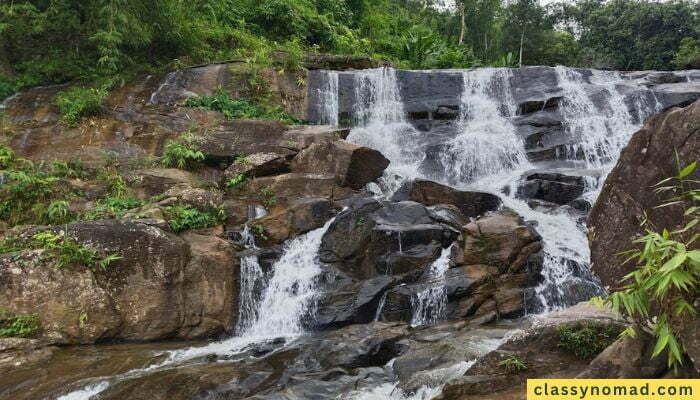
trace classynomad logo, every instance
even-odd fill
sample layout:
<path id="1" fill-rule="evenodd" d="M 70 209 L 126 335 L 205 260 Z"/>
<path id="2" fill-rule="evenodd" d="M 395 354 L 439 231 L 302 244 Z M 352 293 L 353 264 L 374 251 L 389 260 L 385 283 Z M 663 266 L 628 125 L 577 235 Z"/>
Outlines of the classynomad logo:
<path id="1" fill-rule="evenodd" d="M 527 400 L 689 400 L 700 399 L 700 379 L 568 379 L 529 379 L 527 383 Z"/>

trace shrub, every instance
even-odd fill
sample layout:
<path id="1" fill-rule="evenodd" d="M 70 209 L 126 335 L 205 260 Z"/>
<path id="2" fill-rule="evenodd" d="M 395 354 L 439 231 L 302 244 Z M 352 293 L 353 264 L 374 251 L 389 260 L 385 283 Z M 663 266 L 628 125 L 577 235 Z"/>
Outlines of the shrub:
<path id="1" fill-rule="evenodd" d="M 163 155 L 160 161 L 162 165 L 168 167 L 192 170 L 200 167 L 205 159 L 206 158 L 204 154 L 198 147 L 197 140 L 194 136 L 187 134 L 175 141 L 170 141 L 166 144 Z"/>
<path id="2" fill-rule="evenodd" d="M 620 330 L 610 325 L 588 323 L 584 323 L 579 325 L 564 325 L 557 328 L 559 342 L 557 346 L 562 348 L 582 359 L 592 359 L 614 342 L 619 334 Z"/>
<path id="3" fill-rule="evenodd" d="M 700 236 L 696 227 L 700 222 L 700 191 L 697 180 L 693 178 L 698 165 L 697 160 L 683 169 L 676 155 L 678 170 L 677 176 L 666 179 L 656 185 L 654 191 L 658 194 L 671 193 L 669 200 L 657 207 L 684 207 L 684 225 L 673 231 L 666 229 L 659 233 L 647 228 L 647 235 L 632 241 L 640 247 L 625 253 L 629 256 L 626 262 L 636 261 L 638 267 L 623 278 L 624 287 L 604 300 L 593 299 L 594 303 L 609 306 L 615 311 L 631 319 L 634 325 L 622 333 L 635 337 L 638 327 L 651 327 L 657 340 L 653 353 L 653 358 L 667 351 L 668 367 L 676 367 L 683 362 L 683 348 L 673 329 L 674 325 L 686 318 L 696 315 L 697 311 L 692 304 L 699 288 L 700 272 L 700 250 L 692 248 L 697 246 L 696 241 Z M 649 226 L 648 220 L 644 219 L 644 226 Z"/>
<path id="4" fill-rule="evenodd" d="M 102 110 L 102 104 L 108 93 L 103 89 L 91 88 L 73 87 L 73 88 L 60 92 L 56 98 L 56 102 L 62 115 L 62 121 L 70 126 L 75 126 L 82 118 L 99 114 Z"/>
<path id="5" fill-rule="evenodd" d="M 1 101 L 15 93 L 19 89 L 18 85 L 16 81 L 5 76 L 0 73 L 0 101 Z"/>
<path id="6" fill-rule="evenodd" d="M 122 217 L 127 211 L 141 206 L 142 202 L 138 199 L 133 197 L 119 197 L 111 196 L 99 201 L 98 201 L 94 208 L 88 211 L 84 216 L 85 219 L 90 220 L 117 218 Z"/>
<path id="7" fill-rule="evenodd" d="M 24 338 L 36 336 L 41 330 L 38 315 L 22 315 L 18 316 L 11 313 L 4 309 L 0 309 L 0 338 L 11 337 L 20 337 Z"/>
<path id="8" fill-rule="evenodd" d="M 263 188 L 259 191 L 259 195 L 263 204 L 267 207 L 269 207 L 273 206 L 277 203 L 277 199 L 274 192 L 273 188 L 269 186 L 268 186 L 264 188 Z"/>
<path id="9" fill-rule="evenodd" d="M 177 233 L 192 229 L 206 228 L 217 225 L 225 219 L 225 215 L 223 210 L 201 211 L 194 208 L 188 205 L 176 205 L 164 208 L 169 225 L 173 231 Z"/>
<path id="10" fill-rule="evenodd" d="M 69 203 L 64 200 L 58 200 L 50 203 L 47 209 L 46 214 L 46 220 L 51 223 L 56 224 L 68 222 L 70 218 Z"/>
<path id="11" fill-rule="evenodd" d="M 105 269 L 113 262 L 121 258 L 116 255 L 110 255 L 103 257 L 96 251 L 79 243 L 65 234 L 61 235 L 50 231 L 45 231 L 34 234 L 28 244 L 29 248 L 44 249 L 48 252 L 50 260 L 55 261 L 58 268 L 74 266 L 83 266 L 92 269 L 100 268 Z"/>
<path id="12" fill-rule="evenodd" d="M 507 373 L 512 374 L 520 372 L 528 369 L 527 364 L 521 359 L 515 355 L 510 355 L 503 360 L 499 362 L 499 366 L 503 367 Z"/>
<path id="13" fill-rule="evenodd" d="M 77 161 L 71 161 L 67 162 L 59 161 L 54 161 L 51 165 L 53 175 L 60 177 L 73 178 L 78 178 L 82 179 L 87 177 L 87 173 L 84 167 L 78 159 Z"/>
<path id="14" fill-rule="evenodd" d="M 8 168 L 14 163 L 15 159 L 14 151 L 9 147 L 5 145 L 0 145 L 0 169 Z"/>
<path id="15" fill-rule="evenodd" d="M 673 66 L 677 69 L 682 69 L 686 67 L 692 60 L 700 58 L 700 46 L 699 42 L 692 38 L 686 36 L 681 42 L 678 50 L 675 54 L 674 58 L 672 61 Z"/>
<path id="16" fill-rule="evenodd" d="M 278 107 L 272 107 L 266 108 L 255 105 L 246 100 L 240 99 L 232 99 L 224 90 L 219 89 L 213 96 L 207 96 L 191 97 L 187 99 L 185 105 L 189 107 L 199 107 L 223 113 L 227 119 L 271 119 L 293 124 L 302 123 L 300 120 L 288 114 Z"/>

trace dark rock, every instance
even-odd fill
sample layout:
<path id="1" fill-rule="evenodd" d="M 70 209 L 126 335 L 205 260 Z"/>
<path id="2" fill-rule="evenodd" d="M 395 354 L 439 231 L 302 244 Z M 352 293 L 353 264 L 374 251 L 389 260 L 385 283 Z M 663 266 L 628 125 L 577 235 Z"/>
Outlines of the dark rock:
<path id="1" fill-rule="evenodd" d="M 319 228 L 334 215 L 335 210 L 332 204 L 328 199 L 322 198 L 299 198 L 301 199 L 291 201 L 287 207 L 274 207 L 270 213 L 263 217 L 255 220 L 254 225 L 263 227 L 266 238 L 265 243 L 279 243 L 315 229 Z"/>
<path id="2" fill-rule="evenodd" d="M 379 303 L 384 291 L 396 280 L 390 276 L 377 276 L 379 277 L 357 282 L 353 282 L 331 290 L 331 294 L 323 297 L 319 305 L 315 321 L 319 328 L 339 327 L 351 324 L 361 324 L 368 323 L 374 320 Z"/>
<path id="3" fill-rule="evenodd" d="M 415 180 L 413 181 L 408 181 L 397 191 L 392 199 L 394 201 L 403 201 L 408 200 L 417 202 L 428 206 L 441 205 L 451 205 L 457 207 L 465 218 L 474 218 L 497 209 L 501 206 L 501 202 L 498 196 L 482 192 L 470 192 L 460 191 L 447 186 L 430 181 L 422 180 Z"/>
<path id="4" fill-rule="evenodd" d="M 664 84 L 684 82 L 686 81 L 685 77 L 677 75 L 672 72 L 654 72 L 648 74 L 645 79 L 649 82 L 653 84 Z"/>
<path id="5" fill-rule="evenodd" d="M 390 203 L 367 199 L 355 203 L 347 210 L 338 215 L 324 236 L 319 253 L 321 261 L 333 264 L 341 271 L 358 279 L 366 279 L 381 274 L 391 273 L 395 269 L 402 271 L 417 264 L 429 263 L 438 256 L 437 246 L 446 247 L 456 239 L 458 232 L 432 218 L 428 209 L 423 205 L 412 202 Z"/>
<path id="6" fill-rule="evenodd" d="M 518 197 L 529 199 L 537 199 L 559 204 L 566 204 L 574 200 L 582 195 L 585 189 L 584 180 L 582 176 L 571 176 L 558 173 L 544 172 L 537 172 L 526 175 L 524 182 L 519 187 L 517 193 Z"/>
<path id="7" fill-rule="evenodd" d="M 648 379 L 658 377 L 667 370 L 667 362 L 665 353 L 657 357 L 652 357 L 656 340 L 647 333 L 639 330 L 635 338 L 626 336 L 619 339 L 601 353 L 589 364 L 587 368 L 577 375 L 577 379 Z"/>
<path id="8" fill-rule="evenodd" d="M 655 207 L 663 203 L 665 198 L 656 194 L 651 188 L 663 179 L 677 175 L 675 156 L 676 150 L 682 166 L 700 159 L 700 142 L 698 132 L 700 121 L 700 102 L 696 102 L 684 108 L 675 108 L 652 117 L 632 138 L 628 146 L 624 149 L 616 166 L 608 176 L 598 199 L 589 216 L 589 234 L 591 253 L 592 268 L 606 286 L 617 287 L 621 279 L 635 267 L 632 263 L 623 264 L 620 254 L 632 247 L 632 240 L 644 234 L 645 227 L 640 225 L 641 219 L 647 219 L 650 225 L 659 230 L 666 228 L 672 230 L 683 225 L 683 208 L 676 206 L 665 207 L 660 209 Z"/>

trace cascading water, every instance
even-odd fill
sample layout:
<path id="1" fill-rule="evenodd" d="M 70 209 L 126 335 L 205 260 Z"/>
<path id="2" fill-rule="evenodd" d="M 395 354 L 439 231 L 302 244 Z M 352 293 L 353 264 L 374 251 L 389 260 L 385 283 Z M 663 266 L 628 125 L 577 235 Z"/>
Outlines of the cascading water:
<path id="1" fill-rule="evenodd" d="M 339 101 L 338 94 L 339 76 L 337 72 L 333 71 L 321 71 L 325 79 L 322 80 L 322 87 L 317 89 L 319 101 L 321 106 L 319 122 L 322 124 L 335 125 L 339 124 L 338 115 Z"/>
<path id="2" fill-rule="evenodd" d="M 60 397 L 59 400 L 88 400 L 109 388 L 111 381 L 137 377 L 159 369 L 211 354 L 222 355 L 236 354 L 257 343 L 262 343 L 279 338 L 293 339 L 306 333 L 305 322 L 310 322 L 314 318 L 319 291 L 317 289 L 318 280 L 322 272 L 317 256 L 322 238 L 334 219 L 331 219 L 322 227 L 300 236 L 286 243 L 281 258 L 272 266 L 272 274 L 261 295 L 256 295 L 259 287 L 266 276 L 254 255 L 241 258 L 241 273 L 239 320 L 236 330 L 236 336 L 201 347 L 195 347 L 170 352 L 164 361 L 146 368 L 132 371 L 113 377 L 108 381 L 100 381 Z"/>
<path id="3" fill-rule="evenodd" d="M 406 121 L 403 113 L 399 113 L 400 93 L 395 71 L 388 69 L 358 73 L 354 76 L 356 102 L 354 109 L 358 126 L 352 130 L 347 140 L 380 150 L 391 162 L 381 182 L 384 194 L 391 194 L 404 179 L 423 178 L 438 181 L 464 190 L 475 189 L 488 191 L 500 195 L 505 205 L 520 213 L 526 220 L 535 222 L 538 232 L 543 236 L 544 248 L 543 282 L 536 290 L 532 311 L 539 312 L 560 308 L 603 292 L 588 267 L 590 257 L 585 229 L 566 209 L 546 210 L 533 209 L 524 201 L 516 197 L 516 188 L 523 174 L 536 166 L 528 161 L 523 142 L 511 120 L 516 114 L 517 106 L 512 93 L 512 72 L 508 69 L 483 69 L 460 72 L 463 82 L 459 120 L 456 125 L 457 134 L 427 147 L 422 137 L 431 133 L 418 132 Z M 588 78 L 580 71 L 558 66 L 556 74 L 562 95 L 560 108 L 567 133 L 576 140 L 569 147 L 569 151 L 558 158 L 576 163 L 582 161 L 585 168 L 599 168 L 599 178 L 587 177 L 585 199 L 595 201 L 599 187 L 621 150 L 646 117 L 659 110 L 659 104 L 651 91 L 639 89 L 624 95 L 617 87 L 624 82 L 618 73 L 593 70 Z M 511 188 L 508 195 L 502 194 L 505 187 Z M 431 168 L 425 168 L 427 160 L 433 163 Z"/>
<path id="4" fill-rule="evenodd" d="M 510 89 L 510 70 L 486 68 L 462 73 L 464 87 L 462 93 L 460 118 L 458 128 L 461 133 L 446 143 L 444 149 L 439 155 L 442 177 L 454 186 L 474 181 L 478 179 L 493 176 L 502 172 L 522 168 L 528 164 L 522 141 L 516 134 L 514 127 L 507 118 L 514 116 L 516 109 Z"/>
<path id="5" fill-rule="evenodd" d="M 451 250 L 453 246 L 443 249 L 438 259 L 434 261 L 427 273 L 427 287 L 414 295 L 411 299 L 412 312 L 411 325 L 415 327 L 434 324 L 439 321 L 444 317 L 447 310 L 447 291 L 445 285 L 445 274 L 449 268 Z"/>

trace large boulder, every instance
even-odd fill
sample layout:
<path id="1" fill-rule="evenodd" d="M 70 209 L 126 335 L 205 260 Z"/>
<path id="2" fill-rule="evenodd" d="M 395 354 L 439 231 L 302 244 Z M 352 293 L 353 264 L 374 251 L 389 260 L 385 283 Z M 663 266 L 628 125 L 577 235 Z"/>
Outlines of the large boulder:
<path id="1" fill-rule="evenodd" d="M 569 203 L 581 196 L 584 192 L 586 188 L 584 177 L 580 175 L 569 175 L 556 172 L 542 171 L 536 171 L 526 175 L 523 182 L 518 188 L 517 195 L 521 198 L 541 200 L 561 205 Z"/>
<path id="2" fill-rule="evenodd" d="M 292 171 L 303 173 L 327 173 L 335 175 L 340 186 L 346 186 L 357 190 L 380 177 L 389 164 L 389 160 L 384 157 L 380 152 L 366 147 L 359 146 L 342 140 L 316 143 L 299 153 L 292 162 Z"/>
<path id="3" fill-rule="evenodd" d="M 501 201 L 498 196 L 489 193 L 460 191 L 445 185 L 430 181 L 424 180 L 406 181 L 394 195 L 392 199 L 395 201 L 404 201 L 408 200 L 417 202 L 428 206 L 439 205 L 450 205 L 454 206 L 467 218 L 475 218 L 489 211 L 493 211 L 497 209 L 501 206 Z"/>
<path id="4" fill-rule="evenodd" d="M 338 215 L 324 236 L 319 252 L 320 260 L 333 265 L 346 274 L 358 279 L 368 279 L 380 274 L 388 274 L 410 272 L 408 265 L 421 269 L 427 267 L 439 254 L 434 251 L 422 251 L 439 247 L 446 247 L 456 239 L 459 232 L 433 216 L 430 209 L 420 204 L 410 201 L 394 203 L 369 199 L 364 199 L 356 202 Z M 421 260 L 416 263 L 416 256 Z"/>
<path id="5" fill-rule="evenodd" d="M 57 268 L 54 260 L 46 258 L 43 250 L 28 250 L 15 255 L 0 255 L 0 304 L 16 314 L 36 314 L 40 319 L 44 336 L 60 343 L 89 343 L 108 340 L 151 340 L 171 338 L 194 338 L 211 336 L 230 331 L 236 317 L 232 311 L 237 287 L 235 270 L 238 262 L 234 249 L 228 242 L 214 237 L 188 234 L 181 238 L 156 227 L 136 221 L 109 220 L 74 224 L 62 227 L 70 237 L 105 254 L 114 254 L 122 257 L 104 269 L 91 270 L 83 267 Z M 29 235 L 37 230 L 31 230 L 24 234 Z"/>
<path id="6" fill-rule="evenodd" d="M 622 153 L 616 166 L 608 176 L 598 199 L 589 216 L 589 233 L 592 268 L 606 286 L 617 287 L 621 279 L 635 267 L 632 263 L 623 264 L 621 253 L 632 248 L 632 241 L 644 233 L 645 229 L 650 226 L 659 231 L 666 229 L 672 230 L 682 223 L 684 209 L 677 206 L 654 208 L 665 201 L 666 197 L 657 195 L 652 187 L 664 179 L 677 175 L 676 151 L 682 166 L 700 159 L 700 100 L 684 108 L 674 108 L 654 116 L 632 138 Z M 639 224 L 645 219 L 649 222 L 646 227 Z M 696 180 L 700 171 L 695 171 Z"/>

